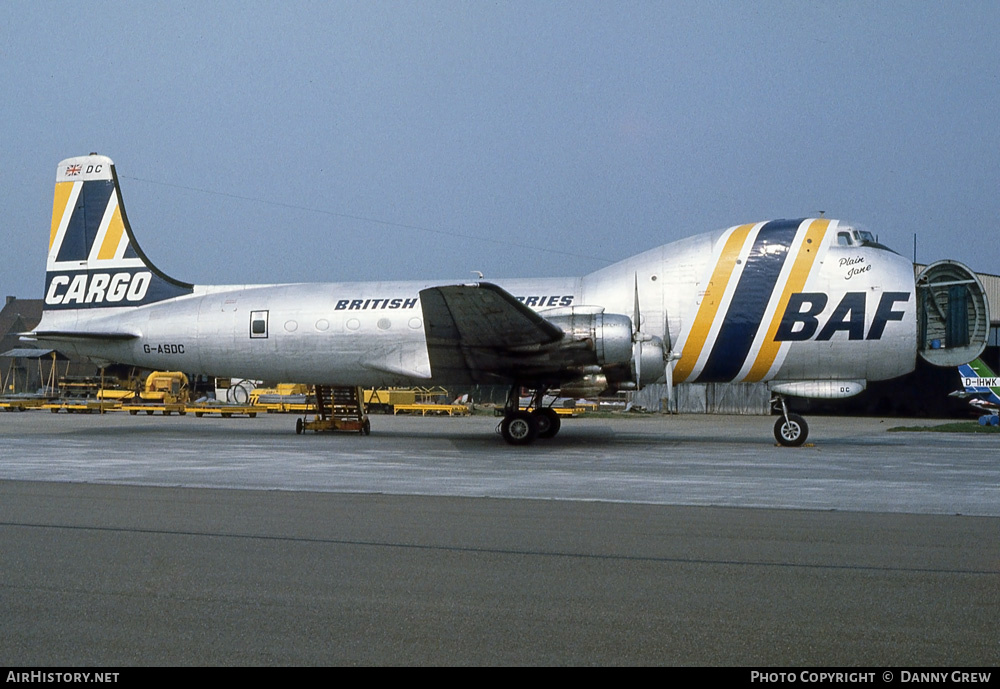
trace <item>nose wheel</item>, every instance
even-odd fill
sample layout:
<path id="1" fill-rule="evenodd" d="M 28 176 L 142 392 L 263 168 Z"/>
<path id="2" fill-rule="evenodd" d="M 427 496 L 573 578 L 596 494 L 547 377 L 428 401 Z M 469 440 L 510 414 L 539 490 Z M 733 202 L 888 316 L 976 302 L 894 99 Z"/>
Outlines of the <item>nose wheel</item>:
<path id="1" fill-rule="evenodd" d="M 772 405 L 780 414 L 774 426 L 774 437 L 780 445 L 788 447 L 799 447 L 806 441 L 809 432 L 808 425 L 803 417 L 797 414 L 789 413 L 783 396 L 777 394 L 772 400 Z"/>
<path id="2" fill-rule="evenodd" d="M 789 413 L 786 417 L 779 417 L 774 426 L 774 434 L 775 438 L 780 445 L 791 447 L 797 447 L 803 444 L 808 436 L 808 426 L 804 418 L 794 413 Z"/>

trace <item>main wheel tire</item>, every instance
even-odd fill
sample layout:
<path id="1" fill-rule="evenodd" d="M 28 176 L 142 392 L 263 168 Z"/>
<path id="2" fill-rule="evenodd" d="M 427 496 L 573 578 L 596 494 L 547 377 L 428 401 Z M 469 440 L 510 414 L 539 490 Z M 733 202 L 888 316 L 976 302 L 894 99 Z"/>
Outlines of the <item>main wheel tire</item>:
<path id="1" fill-rule="evenodd" d="M 304 427 L 303 420 L 301 418 L 297 419 L 296 418 L 295 432 L 300 435 L 303 433 Z"/>
<path id="2" fill-rule="evenodd" d="M 774 426 L 774 436 L 778 443 L 784 446 L 791 447 L 797 447 L 802 445 L 808 437 L 808 426 L 804 418 L 796 414 L 790 413 L 787 420 L 783 417 L 779 417 Z"/>
<path id="3" fill-rule="evenodd" d="M 559 416 L 552 408 L 544 408 L 533 412 L 533 414 L 537 428 L 537 438 L 542 439 L 546 439 L 554 437 L 559 431 L 561 426 L 561 421 Z"/>
<path id="4" fill-rule="evenodd" d="M 533 415 L 529 413 L 518 411 L 506 416 L 501 423 L 501 433 L 506 442 L 512 445 L 526 445 L 532 442 L 538 436 L 538 428 Z"/>

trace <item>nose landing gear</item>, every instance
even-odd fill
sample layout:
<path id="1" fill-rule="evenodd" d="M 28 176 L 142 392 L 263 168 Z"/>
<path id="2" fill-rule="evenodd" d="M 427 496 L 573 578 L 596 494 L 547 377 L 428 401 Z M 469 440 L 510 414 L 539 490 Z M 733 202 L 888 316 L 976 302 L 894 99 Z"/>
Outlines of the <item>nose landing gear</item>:
<path id="1" fill-rule="evenodd" d="M 783 396 L 777 394 L 771 402 L 775 409 L 779 409 L 781 414 L 774 425 L 774 437 L 780 445 L 788 447 L 799 447 L 806 441 L 809 432 L 808 425 L 803 417 L 797 414 L 789 413 Z"/>

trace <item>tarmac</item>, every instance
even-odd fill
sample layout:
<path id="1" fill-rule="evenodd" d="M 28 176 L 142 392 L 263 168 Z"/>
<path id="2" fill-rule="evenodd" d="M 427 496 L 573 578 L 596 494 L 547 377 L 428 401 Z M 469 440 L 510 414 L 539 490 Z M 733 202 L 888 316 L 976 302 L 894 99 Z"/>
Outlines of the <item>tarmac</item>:
<path id="1" fill-rule="evenodd" d="M 498 419 L 372 416 L 372 435 L 294 434 L 294 415 L 266 415 L 254 419 L 52 414 L 36 411 L 0 415 L 0 664 L 11 666 L 256 665 L 731 665 L 751 667 L 996 665 L 1000 658 L 1000 471 L 994 435 L 886 432 L 892 426 L 934 422 L 812 417 L 810 444 L 802 448 L 776 447 L 769 417 L 641 416 L 565 419 L 559 437 L 524 447 L 509 447 L 493 432 Z"/>

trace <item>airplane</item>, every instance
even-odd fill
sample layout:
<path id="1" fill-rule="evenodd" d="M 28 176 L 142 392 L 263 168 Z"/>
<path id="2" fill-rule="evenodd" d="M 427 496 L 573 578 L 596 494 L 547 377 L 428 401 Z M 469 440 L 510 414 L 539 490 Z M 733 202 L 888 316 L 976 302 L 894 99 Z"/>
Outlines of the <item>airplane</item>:
<path id="1" fill-rule="evenodd" d="M 523 445 L 558 434 L 560 417 L 542 402 L 551 389 L 576 398 L 638 389 L 651 384 L 762 382 L 768 385 L 778 417 L 773 432 L 779 445 L 800 446 L 808 437 L 807 421 L 787 409 L 786 396 L 838 398 L 859 394 L 868 382 L 901 376 L 914 369 L 917 353 L 937 365 L 956 366 L 982 353 L 990 325 L 984 289 L 971 269 L 952 261 L 935 262 L 915 279 L 913 264 L 855 226 L 824 217 L 742 224 L 669 243 L 580 277 L 464 282 L 423 281 L 203 286 L 176 280 L 157 268 L 140 248 L 127 217 L 114 164 L 109 157 L 94 154 L 61 160 L 57 168 L 41 322 L 21 338 L 96 361 L 202 374 L 340 386 L 377 387 L 422 384 L 504 384 L 510 391 L 498 431 L 510 445 Z M 518 402 L 522 387 L 532 391 L 531 408 L 522 411 Z"/>
<path id="2" fill-rule="evenodd" d="M 983 413 L 980 422 L 984 424 L 989 423 L 996 426 L 1000 420 L 1000 380 L 985 362 L 978 358 L 971 362 L 958 366 L 964 390 L 950 393 L 950 395 L 967 399 L 970 405 Z"/>

